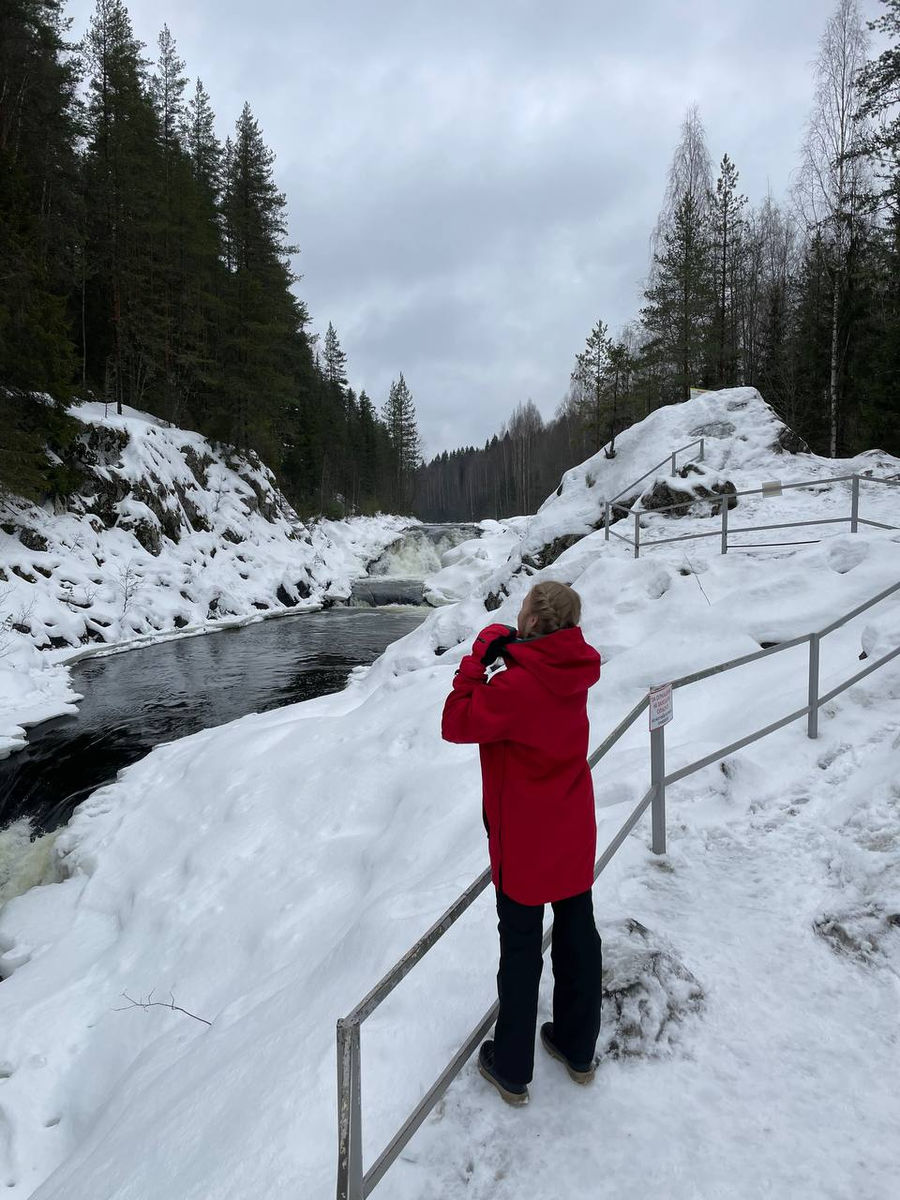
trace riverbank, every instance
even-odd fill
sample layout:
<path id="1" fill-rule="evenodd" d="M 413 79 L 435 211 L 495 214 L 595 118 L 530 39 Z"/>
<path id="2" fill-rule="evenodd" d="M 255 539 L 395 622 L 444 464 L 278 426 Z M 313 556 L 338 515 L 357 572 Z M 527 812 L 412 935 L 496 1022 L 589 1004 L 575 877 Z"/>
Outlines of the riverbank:
<path id="1" fill-rule="evenodd" d="M 260 461 L 131 409 L 119 418 L 93 402 L 70 410 L 86 427 L 80 450 L 85 483 L 63 510 L 10 496 L 0 497 L 0 758 L 25 745 L 28 729 L 55 716 L 71 713 L 79 698 L 70 685 L 65 665 L 93 651 L 146 645 L 162 639 L 225 628 L 287 612 L 305 612 L 348 598 L 354 580 L 415 522 L 393 514 L 303 523 L 278 491 L 271 473 Z"/>
<path id="2" fill-rule="evenodd" d="M 18 835 L 9 828 L 24 820 L 31 835 L 53 831 L 68 820 L 76 806 L 96 788 L 106 784 L 157 746 L 237 719 L 340 690 L 353 670 L 366 667 L 392 642 L 413 630 L 428 615 L 425 607 L 338 607 L 235 628 L 216 637 L 169 640 L 126 654 L 107 650 L 72 667 L 73 684 L 84 697 L 75 714 L 34 729 L 26 747 L 0 763 L 0 908 L 11 892 L 5 885 L 19 869 L 15 852 L 5 853 L 4 844 Z"/>

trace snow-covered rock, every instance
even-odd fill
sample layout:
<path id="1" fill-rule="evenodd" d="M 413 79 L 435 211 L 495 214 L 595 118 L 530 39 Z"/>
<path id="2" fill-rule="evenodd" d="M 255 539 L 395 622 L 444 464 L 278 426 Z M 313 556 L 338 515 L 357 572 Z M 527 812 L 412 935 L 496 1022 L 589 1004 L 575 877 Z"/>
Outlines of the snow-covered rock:
<path id="1" fill-rule="evenodd" d="M 701 1012 L 704 996 L 700 983 L 665 942 L 637 921 L 627 919 L 612 925 L 601 925 L 603 941 L 603 1006 L 598 1054 L 605 1060 L 624 1057 L 655 1056 L 667 1053 L 677 1046 L 683 1025 Z"/>

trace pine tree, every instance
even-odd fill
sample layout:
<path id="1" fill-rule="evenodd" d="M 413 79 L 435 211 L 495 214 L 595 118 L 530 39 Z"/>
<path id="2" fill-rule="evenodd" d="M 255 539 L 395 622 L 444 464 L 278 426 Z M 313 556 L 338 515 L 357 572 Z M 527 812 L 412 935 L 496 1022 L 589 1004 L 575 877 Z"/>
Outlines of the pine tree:
<path id="1" fill-rule="evenodd" d="M 53 392 L 60 397 L 71 392 L 76 360 L 65 303 L 74 281 L 76 266 L 73 256 L 77 229 L 75 141 L 79 135 L 79 109 L 75 97 L 77 67 L 64 40 L 66 27 L 60 0 L 5 0 L 0 12 L 0 281 L 0 382 Z"/>
<path id="2" fill-rule="evenodd" d="M 154 285 L 160 265 L 156 227 L 163 173 L 159 150 L 159 128 L 149 95 L 142 45 L 135 37 L 122 0 L 99 0 L 83 47 L 91 73 L 88 104 L 89 136 L 84 168 L 87 239 L 85 257 L 83 348 L 86 376 L 103 381 L 103 394 L 121 410 L 123 402 L 142 407 L 148 386 L 157 372 L 158 315 L 154 310 Z"/>
<path id="3" fill-rule="evenodd" d="M 204 219 L 182 141 L 182 130 L 185 112 L 184 95 L 187 79 L 170 30 L 165 25 L 159 36 L 157 68 L 150 81 L 150 94 L 157 120 L 162 175 L 157 208 L 153 215 L 160 266 L 153 279 L 154 335 L 153 355 L 158 367 L 158 408 L 164 416 L 176 422 L 183 420 L 186 400 L 195 390 L 197 342 L 203 336 L 190 319 L 197 312 L 188 297 L 197 281 L 197 263 L 193 261 L 194 243 L 204 234 L 196 228 Z"/>

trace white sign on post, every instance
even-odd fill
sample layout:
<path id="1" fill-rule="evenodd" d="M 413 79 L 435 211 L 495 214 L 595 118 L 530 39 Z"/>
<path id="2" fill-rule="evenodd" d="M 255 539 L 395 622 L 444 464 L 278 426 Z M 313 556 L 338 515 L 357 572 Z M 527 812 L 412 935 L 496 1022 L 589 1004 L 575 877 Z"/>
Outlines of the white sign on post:
<path id="1" fill-rule="evenodd" d="M 649 696 L 649 727 L 651 731 L 661 728 L 673 720 L 673 691 L 671 683 L 650 688 Z"/>

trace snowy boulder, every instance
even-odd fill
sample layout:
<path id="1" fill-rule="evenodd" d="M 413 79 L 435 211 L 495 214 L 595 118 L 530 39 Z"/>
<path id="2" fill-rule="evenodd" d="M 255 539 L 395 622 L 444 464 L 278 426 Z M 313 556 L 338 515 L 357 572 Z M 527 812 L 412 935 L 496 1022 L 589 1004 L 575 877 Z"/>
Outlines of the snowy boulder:
<path id="1" fill-rule="evenodd" d="M 838 574 L 846 574 L 861 564 L 869 556 L 869 544 L 853 534 L 836 538 L 828 548 L 827 553 L 828 566 Z"/>
<path id="2" fill-rule="evenodd" d="M 708 438 L 729 438 L 736 432 L 736 427 L 731 421 L 720 420 L 699 425 L 690 430 L 690 436 Z M 740 407 L 746 407 L 746 402 L 741 402 Z"/>
<path id="3" fill-rule="evenodd" d="M 696 464 L 688 464 L 676 473 L 678 478 L 685 481 L 684 485 L 675 485 L 671 479 L 655 481 L 652 487 L 640 497 L 640 509 L 647 511 L 663 510 L 666 517 L 678 517 L 688 515 L 698 515 L 696 505 L 698 501 L 711 501 L 708 514 L 716 515 L 720 512 L 719 497 L 727 496 L 728 509 L 736 508 L 738 500 L 734 483 L 702 468 Z"/>
<path id="4" fill-rule="evenodd" d="M 698 981 L 660 938 L 634 919 L 626 919 L 611 926 L 603 925 L 603 996 L 602 1019 L 598 1053 L 605 1058 L 661 1055 L 670 1052 L 680 1041 L 685 1023 L 702 1011 L 704 992 Z"/>
<path id="5" fill-rule="evenodd" d="M 551 565 L 567 550 L 580 541 L 586 534 L 571 533 L 561 535 L 537 550 L 522 557 L 522 563 L 537 570 L 541 570 Z"/>
<path id="6" fill-rule="evenodd" d="M 19 540 L 24 548 L 39 552 L 45 552 L 48 548 L 48 543 L 46 538 L 35 530 L 27 526 L 10 526 L 5 528 L 5 531 L 17 535 Z"/>
<path id="7" fill-rule="evenodd" d="M 802 437 L 785 425 L 778 433 L 770 448 L 776 453 L 803 454 L 810 454 L 810 447 Z"/>
<path id="8" fill-rule="evenodd" d="M 900 913 L 895 906 L 887 906 L 877 903 L 869 903 L 862 906 L 841 911 L 825 913 L 815 921 L 813 927 L 816 933 L 826 941 L 835 952 L 863 963 L 870 964 L 885 957 L 892 944 L 895 951 L 900 947 Z"/>
<path id="9" fill-rule="evenodd" d="M 887 612 L 866 624 L 861 633 L 862 658 L 880 658 L 900 645 L 900 611 Z"/>

